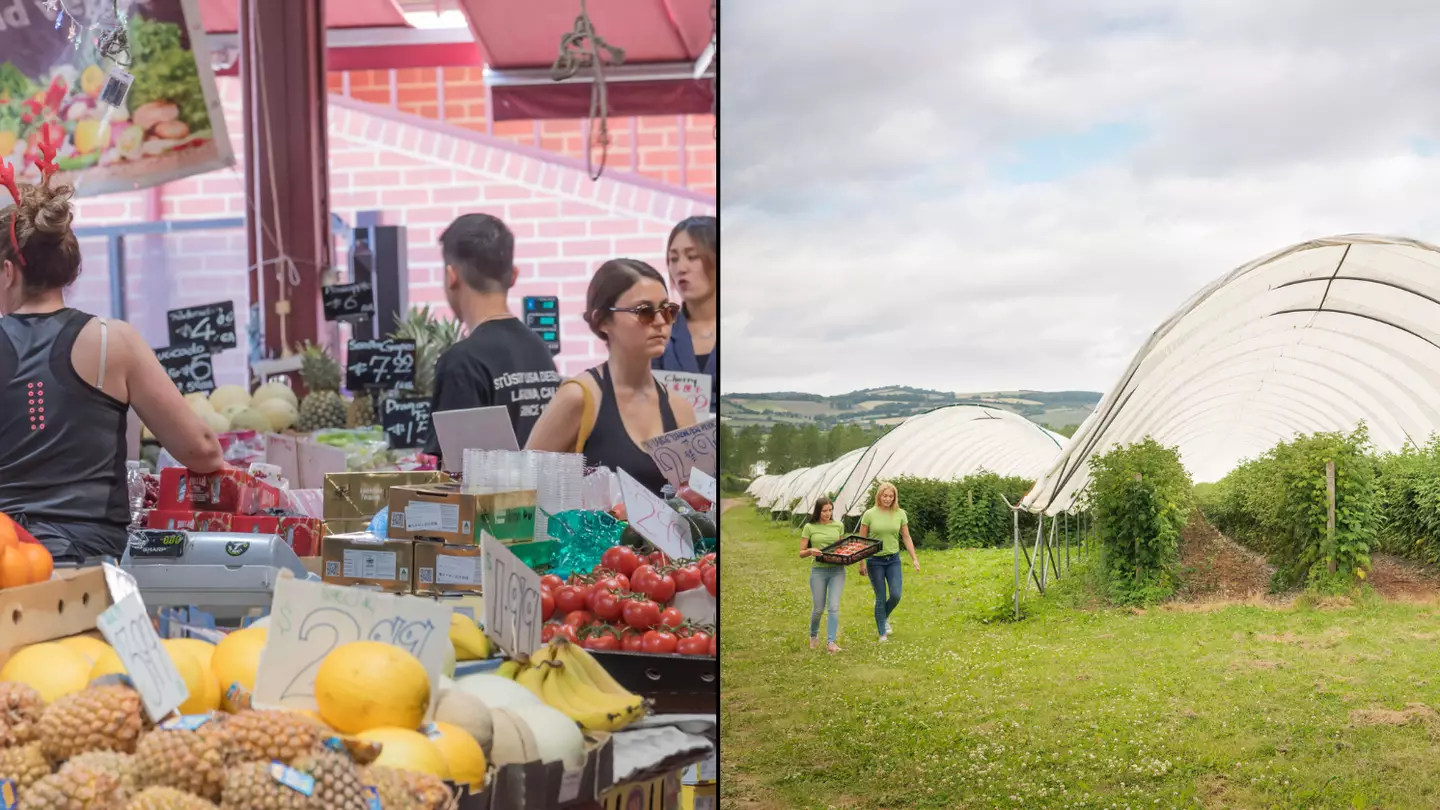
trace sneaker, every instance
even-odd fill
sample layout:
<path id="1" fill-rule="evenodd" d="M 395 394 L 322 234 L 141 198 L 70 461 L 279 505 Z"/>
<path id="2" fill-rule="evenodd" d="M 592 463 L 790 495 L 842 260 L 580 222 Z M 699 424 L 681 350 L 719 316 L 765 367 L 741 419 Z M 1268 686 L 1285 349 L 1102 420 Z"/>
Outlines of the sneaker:
<path id="1" fill-rule="evenodd" d="M 888 642 L 888 635 L 884 635 L 880 636 L 878 642 L 883 643 Z"/>
<path id="2" fill-rule="evenodd" d="M 893 632 L 893 627 L 890 621 L 887 619 L 886 626 L 886 632 L 887 636 Z"/>
<path id="3" fill-rule="evenodd" d="M 827 652 L 831 654 L 842 652 L 842 648 L 835 643 L 834 642 L 830 642 L 827 647 Z"/>
<path id="4" fill-rule="evenodd" d="M 810 649 L 817 649 L 819 641 L 817 636 L 810 639 Z"/>

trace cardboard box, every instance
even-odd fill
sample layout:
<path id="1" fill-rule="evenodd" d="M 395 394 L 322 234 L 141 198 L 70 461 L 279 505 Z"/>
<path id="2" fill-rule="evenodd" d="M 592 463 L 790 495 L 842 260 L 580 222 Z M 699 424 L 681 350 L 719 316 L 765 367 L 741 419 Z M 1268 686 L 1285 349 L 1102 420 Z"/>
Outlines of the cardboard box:
<path id="1" fill-rule="evenodd" d="M 536 491 L 527 491 L 475 494 L 462 492 L 459 485 L 394 487 L 390 490 L 388 536 L 397 539 L 429 539 L 456 545 L 476 544 L 483 529 L 504 543 L 528 543 L 534 540 L 536 504 Z"/>
<path id="2" fill-rule="evenodd" d="M 706 761 L 689 766 L 682 772 L 682 784 L 690 786 L 712 784 L 718 781 L 718 752 L 713 754 Z"/>
<path id="3" fill-rule="evenodd" d="M 328 519 L 324 519 L 324 535 L 349 534 L 368 531 L 372 520 L 371 518 L 360 519 Z"/>
<path id="4" fill-rule="evenodd" d="M 102 568 L 95 566 L 86 568 L 57 570 L 50 581 L 0 590 L 0 615 L 3 619 L 3 631 L 0 635 L 0 666 L 4 663 L 15 650 L 30 644 L 49 641 L 94 630 L 99 615 L 113 604 Z"/>
<path id="5" fill-rule="evenodd" d="M 704 785 L 688 785 L 682 784 L 681 791 L 681 810 L 718 810 L 718 793 L 716 784 L 712 782 Z"/>
<path id="6" fill-rule="evenodd" d="M 481 593 L 481 558 L 479 545 L 468 545 L 460 546 L 417 540 L 414 544 L 414 563 L 413 590 L 415 594 Z"/>
<path id="7" fill-rule="evenodd" d="M 235 515 L 223 512 L 196 512 L 194 524 L 196 532 L 230 532 Z"/>
<path id="8" fill-rule="evenodd" d="M 145 519 L 145 527 L 149 529 L 170 530 L 194 530 L 196 523 L 196 513 L 188 511 L 168 510 L 155 509 L 148 512 Z"/>
<path id="9" fill-rule="evenodd" d="M 206 511 L 251 515 L 280 506 L 281 495 L 278 489 L 257 479 L 243 470 L 225 469 L 209 474 L 198 474 L 182 468 L 167 468 L 161 471 L 159 499 L 156 509 L 170 511 Z"/>
<path id="10" fill-rule="evenodd" d="M 325 524 L 317 519 L 305 517 L 233 516 L 230 528 L 226 530 L 238 533 L 280 535 L 299 557 L 310 557 L 319 554 L 320 539 L 327 534 Z"/>
<path id="11" fill-rule="evenodd" d="M 364 520 L 367 526 L 371 518 L 388 504 L 390 489 L 395 486 L 418 486 L 450 483 L 451 478 L 444 473 L 436 471 L 418 472 L 350 472 L 326 474 L 324 478 L 323 495 L 323 515 L 327 523 L 336 520 Z"/>
<path id="12" fill-rule="evenodd" d="M 660 778 L 618 785 L 606 792 L 601 802 L 602 810 L 680 810 L 680 800 L 681 788 L 678 771 Z"/>
<path id="13" fill-rule="evenodd" d="M 326 536 L 321 543 L 321 556 L 323 565 L 322 580 L 333 585 L 368 587 L 395 593 L 408 593 L 411 587 L 413 564 L 413 541 L 376 538 L 364 534 Z"/>

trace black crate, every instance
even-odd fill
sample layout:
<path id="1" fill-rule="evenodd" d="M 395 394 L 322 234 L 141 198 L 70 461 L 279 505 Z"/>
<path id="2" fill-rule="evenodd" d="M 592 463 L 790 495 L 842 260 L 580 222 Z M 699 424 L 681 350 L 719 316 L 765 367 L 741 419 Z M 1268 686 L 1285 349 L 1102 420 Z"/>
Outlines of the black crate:
<path id="1" fill-rule="evenodd" d="M 830 564 L 849 565 L 859 562 L 877 553 L 881 545 L 879 540 L 858 535 L 849 535 L 821 549 L 822 553 L 818 558 L 821 562 Z M 859 542 L 864 544 L 864 548 L 849 554 L 844 555 L 830 552 L 848 542 Z"/>
<path id="2" fill-rule="evenodd" d="M 590 650 L 591 654 L 623 688 L 654 701 L 653 714 L 719 714 L 719 660 L 706 656 Z"/>

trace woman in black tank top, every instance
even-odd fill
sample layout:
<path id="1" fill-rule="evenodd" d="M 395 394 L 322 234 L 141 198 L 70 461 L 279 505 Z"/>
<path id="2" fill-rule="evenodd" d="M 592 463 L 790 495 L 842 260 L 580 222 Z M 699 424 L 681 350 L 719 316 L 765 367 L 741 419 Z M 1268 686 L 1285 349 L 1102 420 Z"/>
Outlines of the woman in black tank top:
<path id="1" fill-rule="evenodd" d="M 533 430 L 526 449 L 584 453 L 589 466 L 623 470 L 658 496 L 667 481 L 640 442 L 696 423 L 691 404 L 670 394 L 653 376 L 650 363 L 665 351 L 679 306 L 669 301 L 663 277 L 653 268 L 639 260 L 619 259 L 605 262 L 592 279 L 587 296 L 586 320 L 593 332 L 606 343 L 610 356 L 605 364 L 563 384 Z"/>
<path id="2" fill-rule="evenodd" d="M 130 401 L 153 424 L 175 457 L 200 472 L 210 472 L 224 464 L 218 443 L 189 409 L 152 352 L 126 323 L 100 320 L 81 352 L 75 347 L 94 318 L 64 305 L 63 291 L 79 277 L 81 251 L 71 227 L 70 189 L 48 187 L 54 164 L 42 159 L 43 185 L 18 186 L 11 167 L 0 158 L 0 203 L 8 197 L 16 203 L 0 209 L 0 398 L 0 508 L 46 546 L 57 562 L 80 562 L 123 553 L 131 520 L 125 462 Z M 84 377 L 75 365 L 80 356 L 88 358 Z"/>

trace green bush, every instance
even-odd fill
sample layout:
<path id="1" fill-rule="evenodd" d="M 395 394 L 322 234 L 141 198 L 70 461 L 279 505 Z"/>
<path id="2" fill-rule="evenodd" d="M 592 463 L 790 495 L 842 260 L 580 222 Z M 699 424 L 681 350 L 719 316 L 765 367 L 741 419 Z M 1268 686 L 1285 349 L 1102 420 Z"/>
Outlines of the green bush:
<path id="1" fill-rule="evenodd" d="M 720 490 L 722 494 L 733 495 L 741 494 L 747 491 L 753 480 L 740 478 L 740 477 L 726 473 L 722 473 L 720 477 Z"/>
<path id="2" fill-rule="evenodd" d="M 1140 443 L 1115 448 L 1090 460 L 1092 477 L 1087 494 L 1094 520 L 1094 531 L 1103 555 L 1103 568 L 1110 599 L 1121 604 L 1146 604 L 1166 598 L 1174 592 L 1180 535 L 1192 509 L 1192 484 L 1175 447 L 1165 447 L 1148 437 Z"/>
<path id="3" fill-rule="evenodd" d="M 1035 482 L 1019 477 L 1003 477 L 987 471 L 982 471 L 952 483 L 949 488 L 946 531 L 950 545 L 971 548 L 1005 546 L 1013 542 L 1013 517 L 1007 502 L 1014 505 L 1027 494 Z M 1021 537 L 1033 535 L 1036 519 L 1034 515 L 1026 513 L 1021 516 Z"/>
<path id="4" fill-rule="evenodd" d="M 1393 537 L 1406 536 L 1426 520 L 1417 509 L 1416 495 L 1425 487 L 1423 454 L 1397 456 L 1389 466 L 1392 480 L 1384 485 L 1377 478 L 1377 460 L 1371 455 L 1367 428 L 1363 423 L 1350 433 L 1315 433 L 1282 442 L 1256 459 L 1245 461 L 1216 485 L 1214 492 L 1205 495 L 1207 516 L 1222 533 L 1266 555 L 1277 566 L 1276 585 L 1281 587 L 1306 586 L 1322 590 L 1344 590 L 1363 578 L 1370 564 L 1369 554 L 1381 527 L 1382 489 L 1397 504 L 1388 519 Z M 1336 462 L 1336 527 L 1334 548 L 1329 548 L 1326 462 Z M 1333 559 L 1335 574 L 1329 573 Z"/>
<path id="5" fill-rule="evenodd" d="M 1424 449 L 1407 446 L 1401 453 L 1385 454 L 1377 459 L 1377 485 L 1380 513 L 1377 542 L 1380 550 L 1406 557 L 1431 565 L 1440 564 L 1440 438 L 1432 437 Z"/>

